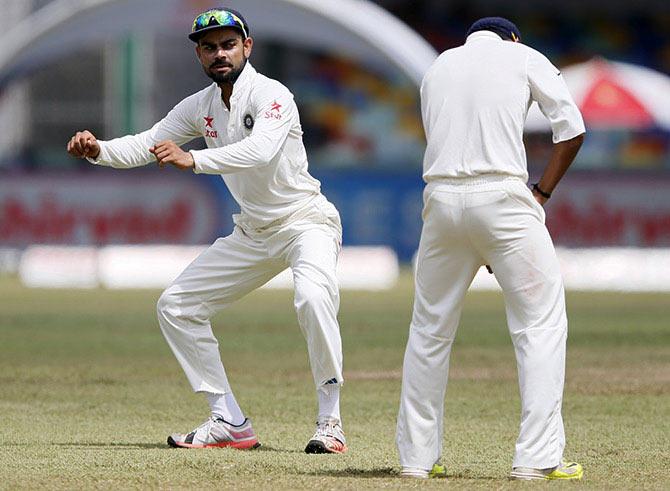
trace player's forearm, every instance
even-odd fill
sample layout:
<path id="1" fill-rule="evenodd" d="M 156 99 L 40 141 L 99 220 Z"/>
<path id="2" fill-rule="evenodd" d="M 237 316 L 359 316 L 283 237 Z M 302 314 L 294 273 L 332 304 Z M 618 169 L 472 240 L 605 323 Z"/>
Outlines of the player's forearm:
<path id="1" fill-rule="evenodd" d="M 540 180 L 537 184 L 540 189 L 545 193 L 551 194 L 567 170 L 574 160 L 584 140 L 584 133 L 571 139 L 554 144 L 549 161 Z"/>
<path id="2" fill-rule="evenodd" d="M 119 168 L 132 168 L 145 165 L 155 159 L 149 151 L 151 143 L 147 135 L 143 134 L 137 135 L 130 135 L 108 141 L 100 142 L 101 151 L 97 158 L 93 162 L 98 165 Z"/>
<path id="3" fill-rule="evenodd" d="M 182 145 L 195 137 L 200 136 L 197 129 L 193 127 L 188 105 L 191 100 L 187 98 L 177 106 L 164 118 L 149 129 L 138 134 L 125 136 L 101 143 L 101 151 L 97 159 L 92 163 L 117 168 L 132 168 L 145 165 L 155 161 L 154 155 L 150 152 L 150 148 L 162 141 L 171 141 L 178 145 Z"/>
<path id="4" fill-rule="evenodd" d="M 271 139 L 263 135 L 254 135 L 236 143 L 219 148 L 212 148 L 203 150 L 191 151 L 194 159 L 196 173 L 211 174 L 229 174 L 265 165 L 272 161 L 279 149 L 279 144 Z"/>

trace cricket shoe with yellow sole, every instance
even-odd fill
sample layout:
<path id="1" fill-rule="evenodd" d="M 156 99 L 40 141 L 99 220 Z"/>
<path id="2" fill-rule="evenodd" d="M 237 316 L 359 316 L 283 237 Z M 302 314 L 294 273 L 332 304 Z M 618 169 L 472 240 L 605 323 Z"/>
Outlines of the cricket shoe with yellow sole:
<path id="1" fill-rule="evenodd" d="M 583 478 L 584 473 L 583 468 L 580 464 L 573 462 L 562 462 L 559 466 L 546 469 L 541 469 L 521 467 L 513 468 L 510 477 L 517 480 L 579 480 Z"/>
<path id="2" fill-rule="evenodd" d="M 445 466 L 438 462 L 434 464 L 431 470 L 422 469 L 409 467 L 403 467 L 400 474 L 401 478 L 414 478 L 418 479 L 437 478 L 447 478 L 446 470 Z"/>
<path id="3" fill-rule="evenodd" d="M 249 449 L 256 448 L 260 446 L 259 442 L 249 419 L 245 419 L 242 424 L 235 426 L 219 418 L 210 417 L 210 418 L 191 432 L 187 434 L 173 434 L 168 437 L 167 442 L 169 446 L 176 448 L 205 448 L 228 447 L 239 449 Z"/>
<path id="4" fill-rule="evenodd" d="M 305 449 L 305 453 L 312 454 L 316 454 L 335 453 L 339 454 L 347 452 L 346 439 L 339 420 L 330 418 L 325 418 L 317 421 L 316 432 L 309 441 Z"/>

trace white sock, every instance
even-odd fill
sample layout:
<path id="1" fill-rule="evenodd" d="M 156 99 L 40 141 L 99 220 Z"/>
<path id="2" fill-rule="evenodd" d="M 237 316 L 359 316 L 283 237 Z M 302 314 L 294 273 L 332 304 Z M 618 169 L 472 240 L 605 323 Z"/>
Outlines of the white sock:
<path id="1" fill-rule="evenodd" d="M 235 398 L 233 393 L 229 392 L 225 394 L 217 394 L 206 392 L 206 395 L 212 412 L 212 416 L 224 419 L 227 422 L 236 426 L 241 424 L 245 421 L 245 417 Z"/>
<path id="2" fill-rule="evenodd" d="M 341 421 L 340 410 L 340 384 L 326 384 L 317 388 L 318 406 L 318 419 L 320 420 L 324 418 L 332 418 Z"/>

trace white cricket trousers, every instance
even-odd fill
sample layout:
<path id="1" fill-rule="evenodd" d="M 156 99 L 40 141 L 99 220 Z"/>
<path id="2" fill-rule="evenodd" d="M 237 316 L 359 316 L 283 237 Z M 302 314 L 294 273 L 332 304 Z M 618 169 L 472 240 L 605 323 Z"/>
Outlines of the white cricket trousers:
<path id="1" fill-rule="evenodd" d="M 479 268 L 486 264 L 490 265 L 503 291 L 508 325 L 516 355 L 521 401 L 521 420 L 513 467 L 549 468 L 560 464 L 565 443 L 561 410 L 563 390 L 567 328 L 563 283 L 552 242 L 544 223 L 544 211 L 525 184 L 520 179 L 490 175 L 481 177 L 431 182 L 424 191 L 424 221 L 417 259 L 414 308 L 404 360 L 401 398 L 397 427 L 397 442 L 402 466 L 429 469 L 442 455 L 443 415 L 450 351 L 458 326 L 465 294 Z"/>
<path id="2" fill-rule="evenodd" d="M 191 263 L 161 296 L 157 305 L 159 323 L 164 336 L 182 367 L 194 391 L 224 394 L 231 390 L 221 359 L 217 340 L 213 334 L 210 322 L 211 316 L 260 286 L 288 267 L 292 268 L 294 284 L 294 303 L 300 328 L 307 342 L 311 370 L 317 387 L 334 378 L 339 384 L 343 383 L 341 341 L 337 316 L 339 305 L 339 291 L 336 275 L 336 264 L 341 242 L 341 227 L 338 214 L 334 207 L 324 200 L 317 200 L 310 213 L 302 218 L 270 232 L 255 234 L 253 238 L 236 226 L 232 234 L 218 240 Z"/>

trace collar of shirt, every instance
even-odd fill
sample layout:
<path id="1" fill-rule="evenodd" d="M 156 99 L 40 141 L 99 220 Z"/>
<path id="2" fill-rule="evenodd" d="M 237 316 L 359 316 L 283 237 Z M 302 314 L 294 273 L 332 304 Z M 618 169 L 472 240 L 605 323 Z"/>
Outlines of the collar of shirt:
<path id="1" fill-rule="evenodd" d="M 250 88 L 257 73 L 255 69 L 248 60 L 241 73 L 233 86 L 233 91 L 231 95 L 231 100 L 235 101 Z M 220 100 L 222 96 L 222 89 L 217 85 L 216 89 Z"/>
<path id="2" fill-rule="evenodd" d="M 250 87 L 257 72 L 256 72 L 255 68 L 251 65 L 250 61 L 247 61 L 240 75 L 234 84 L 231 99 L 236 100 L 242 94 Z"/>
<path id="3" fill-rule="evenodd" d="M 469 35 L 466 39 L 466 43 L 477 40 L 484 39 L 488 39 L 492 40 L 503 41 L 501 37 L 497 34 L 492 31 L 481 30 L 483 31 L 477 31 Z"/>

